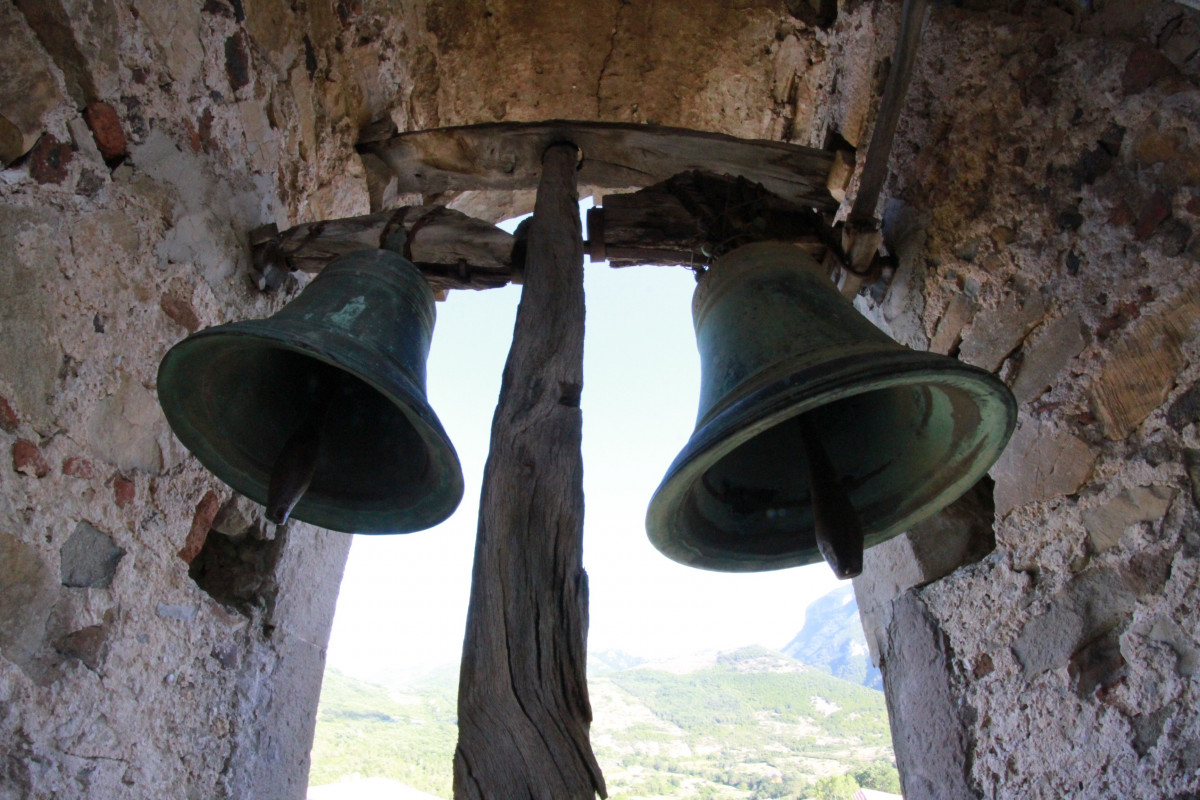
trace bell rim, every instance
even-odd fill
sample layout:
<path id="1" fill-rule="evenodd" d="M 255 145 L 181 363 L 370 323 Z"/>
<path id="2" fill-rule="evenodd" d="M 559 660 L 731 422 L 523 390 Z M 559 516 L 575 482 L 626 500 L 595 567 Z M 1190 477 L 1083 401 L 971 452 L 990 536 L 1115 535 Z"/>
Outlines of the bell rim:
<path id="1" fill-rule="evenodd" d="M 235 338 L 239 346 L 257 345 L 302 354 L 352 375 L 385 397 L 413 426 L 427 446 L 438 473 L 450 480 L 437 483 L 444 487 L 443 501 L 421 515 L 414 523 L 410 509 L 366 512 L 367 519 L 360 525 L 349 525 L 343 518 L 348 512 L 325 505 L 315 506 L 310 496 L 302 497 L 289 517 L 332 531 L 354 534 L 402 534 L 428 529 L 448 519 L 460 505 L 465 489 L 460 459 L 444 428 L 429 407 L 426 394 L 399 368 L 390 377 L 401 391 L 397 392 L 372 379 L 369 372 L 346 369 L 346 362 L 351 359 L 362 366 L 383 362 L 379 354 L 348 337 L 339 343 L 341 359 L 335 360 L 320 343 L 311 340 L 306 331 L 274 318 L 224 324 L 201 330 L 172 346 L 160 362 L 156 381 L 160 405 L 174 434 L 208 471 L 235 491 L 261 505 L 266 504 L 266 486 L 233 466 L 178 410 L 183 404 L 176 401 L 183 391 L 175 388 L 174 373 L 187 371 L 186 366 L 194 360 L 196 347 L 207 348 L 222 340 Z M 344 358 L 349 351 L 355 354 L 355 359 Z"/>
<path id="2" fill-rule="evenodd" d="M 693 486 L 723 458 L 767 429 L 831 402 L 882 389 L 920 383 L 946 385 L 966 392 L 979 401 L 986 398 L 998 404 L 1004 415 L 987 427 L 999 431 L 982 454 L 967 466 L 972 467 L 915 510 L 881 529 L 864 527 L 866 548 L 896 536 L 946 507 L 982 478 L 997 460 L 1010 439 L 1017 422 L 1017 403 L 1008 387 L 993 374 L 947 356 L 903 349 L 899 351 L 885 345 L 878 352 L 887 356 L 886 364 L 863 364 L 863 354 L 832 360 L 820 366 L 796 372 L 743 396 L 697 426 L 669 468 L 648 504 L 645 524 L 649 540 L 664 556 L 684 565 L 718 572 L 756 572 L 792 568 L 824 560 L 814 544 L 769 556 L 706 552 L 690 538 L 672 535 L 674 530 L 685 531 L 685 527 L 676 523 Z M 980 425 L 980 442 L 987 443 L 989 438 Z"/>

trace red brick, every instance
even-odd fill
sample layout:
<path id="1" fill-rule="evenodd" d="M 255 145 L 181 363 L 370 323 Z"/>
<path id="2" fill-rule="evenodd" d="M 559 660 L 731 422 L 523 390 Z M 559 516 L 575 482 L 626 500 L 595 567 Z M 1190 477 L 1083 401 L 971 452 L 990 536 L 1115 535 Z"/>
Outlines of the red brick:
<path id="1" fill-rule="evenodd" d="M 202 146 L 198 132 L 194 124 L 189 120 L 185 120 L 184 122 L 187 133 L 187 141 L 190 148 L 195 154 L 201 151 Z"/>
<path id="2" fill-rule="evenodd" d="M 1123 327 L 1131 321 L 1140 317 L 1141 309 L 1139 304 L 1131 301 L 1117 306 L 1112 314 L 1105 317 L 1097 328 L 1096 337 L 1103 342 L 1115 331 Z"/>
<path id="3" fill-rule="evenodd" d="M 88 460 L 81 457 L 69 457 L 63 462 L 62 469 L 62 474 L 83 479 L 91 479 L 95 477 L 95 471 L 92 463 Z"/>
<path id="4" fill-rule="evenodd" d="M 1173 131 L 1162 132 L 1155 129 L 1149 129 L 1142 133 L 1134 143 L 1132 153 L 1136 162 L 1143 167 L 1148 167 L 1160 163 L 1166 162 L 1176 157 L 1180 150 L 1186 142 L 1186 138 L 1180 133 Z"/>
<path id="5" fill-rule="evenodd" d="M 118 475 L 112 482 L 114 497 L 114 502 L 118 508 L 123 508 L 134 501 L 136 493 L 136 487 L 133 481 Z"/>
<path id="6" fill-rule="evenodd" d="M 185 124 L 188 135 L 188 144 L 193 152 L 215 152 L 218 148 L 212 134 L 212 127 L 215 118 L 211 109 L 206 108 L 195 124 L 190 120 L 185 120 Z"/>
<path id="7" fill-rule="evenodd" d="M 72 150 L 68 145 L 61 143 L 48 132 L 41 137 L 29 155 L 30 175 L 40 184 L 52 183 L 57 184 L 62 183 L 66 179 L 68 172 L 67 166 L 72 158 Z"/>
<path id="8" fill-rule="evenodd" d="M 1176 75 L 1178 71 L 1169 59 L 1154 47 L 1146 44 L 1137 44 L 1129 56 L 1121 80 L 1123 92 L 1127 95 L 1138 94 L 1149 88 L 1160 79 Z"/>
<path id="9" fill-rule="evenodd" d="M 84 119 L 91 130 L 97 146 L 102 156 L 108 161 L 122 158 L 127 153 L 127 141 L 116 110 L 108 103 L 98 101 L 90 104 L 84 111 Z"/>
<path id="10" fill-rule="evenodd" d="M 199 318 L 190 301 L 172 292 L 164 295 L 160 301 L 160 307 L 169 318 L 192 333 L 198 330 L 201 324 Z"/>
<path id="11" fill-rule="evenodd" d="M 214 491 L 210 490 L 204 496 L 198 504 L 195 511 L 191 528 L 183 547 L 178 553 L 179 557 L 189 564 L 198 555 L 204 544 L 213 522 L 221 504 L 220 499 Z"/>
<path id="12" fill-rule="evenodd" d="M 1160 190 L 1147 200 L 1138 216 L 1134 231 L 1135 239 L 1144 240 L 1149 238 L 1163 221 L 1169 217 L 1171 212 L 1170 200 Z"/>
<path id="13" fill-rule="evenodd" d="M 28 440 L 21 439 L 14 443 L 12 450 L 14 471 L 39 478 L 45 477 L 50 471 L 49 465 L 39 447 L 34 443 Z"/>
<path id="14" fill-rule="evenodd" d="M 211 108 L 206 108 L 199 119 L 197 134 L 201 147 L 206 152 L 215 152 L 218 148 L 218 144 L 212 133 L 212 129 L 214 120 L 214 115 Z"/>
<path id="15" fill-rule="evenodd" d="M 77 659 L 90 669 L 96 670 L 103 660 L 107 647 L 107 639 L 108 629 L 106 625 L 93 625 L 78 630 L 64 636 L 57 641 L 54 646 L 59 653 L 68 657 Z"/>
<path id="16" fill-rule="evenodd" d="M 1109 224 L 1115 227 L 1122 227 L 1133 224 L 1135 218 L 1134 213 L 1128 202 L 1123 198 L 1117 202 L 1109 217 Z"/>
<path id="17" fill-rule="evenodd" d="M 0 428 L 8 433 L 16 433 L 19 426 L 19 419 L 16 413 L 6 398 L 0 396 Z"/>

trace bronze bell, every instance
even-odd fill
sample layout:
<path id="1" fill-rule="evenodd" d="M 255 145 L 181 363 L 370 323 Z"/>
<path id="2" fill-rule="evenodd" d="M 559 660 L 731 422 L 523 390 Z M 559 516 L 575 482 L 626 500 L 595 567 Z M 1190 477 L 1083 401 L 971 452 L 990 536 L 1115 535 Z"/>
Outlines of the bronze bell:
<path id="1" fill-rule="evenodd" d="M 268 319 L 221 325 L 200 331 L 175 345 L 162 360 L 158 374 L 159 400 L 176 435 L 203 465 L 238 492 L 268 507 L 268 518 L 280 523 L 290 516 L 328 529 L 356 533 L 403 533 L 431 527 L 448 517 L 459 504 L 465 487 L 457 454 L 425 397 L 426 362 L 435 320 L 434 294 L 419 271 L 407 259 L 386 250 L 362 250 L 333 260 L 290 304 Z"/>
<path id="2" fill-rule="evenodd" d="M 725 571 L 761 571 L 802 565 L 826 558 L 841 579 L 861 572 L 862 550 L 898 534 L 947 505 L 978 481 L 999 456 L 1015 425 L 1016 403 L 1009 389 L 993 375 L 949 357 L 911 350 L 891 340 L 854 309 L 810 256 L 791 244 L 768 242 L 743 246 L 722 257 L 703 275 L 693 298 L 693 316 L 701 362 L 701 394 L 696 429 L 650 500 L 646 527 L 653 545 L 672 559 L 696 567 Z"/>

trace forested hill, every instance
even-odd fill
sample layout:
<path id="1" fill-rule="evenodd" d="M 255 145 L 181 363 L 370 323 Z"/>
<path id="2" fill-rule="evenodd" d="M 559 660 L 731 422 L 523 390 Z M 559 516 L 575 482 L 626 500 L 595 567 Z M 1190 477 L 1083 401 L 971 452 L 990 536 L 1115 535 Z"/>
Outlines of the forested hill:
<path id="1" fill-rule="evenodd" d="M 767 648 L 753 647 L 714 656 L 708 664 L 672 662 L 649 664 L 611 674 L 590 684 L 594 711 L 593 742 L 615 798 L 728 798 L 819 797 L 821 781 L 839 775 L 861 773 L 858 784 L 890 791 L 899 784 L 891 764 L 890 736 L 882 693 L 831 676 Z"/>
<path id="2" fill-rule="evenodd" d="M 838 678 L 882 691 L 882 676 L 878 668 L 871 663 L 865 637 L 858 615 L 858 610 L 852 585 L 847 584 L 817 600 L 808 607 L 802 629 L 790 643 L 783 648 L 783 653 L 801 662 L 821 669 Z"/>
<path id="3" fill-rule="evenodd" d="M 897 790 L 883 694 L 831 676 L 766 648 L 755 647 L 696 660 L 618 668 L 624 657 L 606 657 L 610 672 L 589 681 L 594 714 L 592 740 L 613 800 L 644 798 L 809 798 L 838 796 L 849 786 Z M 329 783 L 348 775 L 386 777 L 449 799 L 455 732 L 453 688 L 443 684 L 389 688 L 367 684 L 331 670 L 326 673 L 313 752 L 312 784 Z M 836 783 L 838 795 L 827 793 Z"/>

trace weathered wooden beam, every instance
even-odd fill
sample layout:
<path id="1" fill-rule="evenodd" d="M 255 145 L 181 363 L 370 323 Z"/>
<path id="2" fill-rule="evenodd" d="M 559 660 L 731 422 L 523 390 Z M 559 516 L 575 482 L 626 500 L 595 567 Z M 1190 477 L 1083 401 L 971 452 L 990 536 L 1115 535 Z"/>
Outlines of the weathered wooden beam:
<path id="1" fill-rule="evenodd" d="M 584 327 L 583 252 L 576 192 L 576 147 L 557 143 L 546 150 L 525 257 L 525 282 L 492 429 L 491 447 L 485 468 L 458 699 L 459 738 L 454 761 L 455 800 L 592 800 L 597 792 L 606 797 L 604 781 L 588 740 L 591 712 L 586 681 L 587 578 L 582 566 L 583 505 L 580 404 Z"/>
<path id="2" fill-rule="evenodd" d="M 888 165 L 892 145 L 916 58 L 929 6 L 929 0 L 905 0 L 901 13 L 901 25 L 893 53 L 891 66 L 863 166 L 857 193 L 842 234 L 842 248 L 846 255 L 837 266 L 835 279 L 842 294 L 850 299 L 877 277 L 874 265 L 882 239 L 880 222 L 876 215 L 878 200 L 888 173 Z"/>
<path id="3" fill-rule="evenodd" d="M 391 167 L 398 181 L 396 192 L 428 195 L 471 190 L 510 190 L 531 188 L 537 184 L 543 151 L 554 142 L 572 141 L 583 153 L 578 182 L 601 188 L 645 187 L 686 171 L 699 170 L 745 178 L 790 201 L 823 211 L 837 208 L 826 184 L 834 156 L 830 152 L 775 141 L 742 139 L 721 134 L 639 124 L 561 121 L 530 123 L 497 123 L 404 133 L 373 141 L 360 140 L 359 151 L 376 155 Z"/>
<path id="4" fill-rule="evenodd" d="M 929 6 L 929 0 L 905 0 L 901 13 L 901 26 L 892 57 L 892 61 L 864 163 L 857 194 L 849 216 L 849 220 L 862 221 L 874 219 L 879 196 L 885 179 L 892 145 L 916 58 Z"/>
<path id="5" fill-rule="evenodd" d="M 834 153 L 834 159 L 827 180 L 827 186 L 833 198 L 839 203 L 844 201 L 846 192 L 853 177 L 855 166 L 855 152 L 848 148 L 838 148 Z"/>
<path id="6" fill-rule="evenodd" d="M 745 179 L 691 170 L 634 193 L 610 194 L 588 214 L 588 255 L 594 260 L 608 260 L 613 267 L 675 265 L 699 269 L 724 252 L 753 241 L 791 241 L 802 246 L 820 262 L 831 248 L 840 259 L 841 247 L 824 214 L 781 197 Z M 436 290 L 494 288 L 521 281 L 523 244 L 494 225 L 436 205 L 407 207 L 360 217 L 301 224 L 280 234 L 271 226 L 251 236 L 256 261 L 265 286 L 276 287 L 285 271 L 318 272 L 336 257 L 359 249 L 385 246 L 390 235 L 402 227 L 409 236 L 406 253 Z"/>
<path id="7" fill-rule="evenodd" d="M 318 272 L 336 257 L 361 249 L 382 247 L 389 236 L 402 227 L 407 234 L 406 256 L 421 270 L 435 291 L 450 289 L 485 289 L 503 286 L 516 279 L 510 260 L 514 242 L 511 235 L 491 224 L 438 205 L 407 207 L 365 216 L 301 224 L 275 236 L 254 242 L 255 259 L 264 275 L 268 262 L 281 269 Z"/>
<path id="8" fill-rule="evenodd" d="M 692 171 L 634 193 L 605 196 L 602 207 L 588 212 L 588 249 L 592 259 L 607 258 L 611 266 L 660 265 L 704 266 L 723 253 L 750 242 L 771 240 L 798 242 L 820 262 L 828 248 L 831 233 L 827 220 L 814 210 L 789 201 L 746 179 Z"/>

